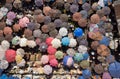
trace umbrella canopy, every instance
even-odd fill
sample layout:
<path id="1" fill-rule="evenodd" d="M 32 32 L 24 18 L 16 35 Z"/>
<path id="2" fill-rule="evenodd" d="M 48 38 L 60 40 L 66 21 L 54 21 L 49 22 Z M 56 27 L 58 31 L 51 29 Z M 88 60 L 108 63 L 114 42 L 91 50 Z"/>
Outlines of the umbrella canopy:
<path id="1" fill-rule="evenodd" d="M 76 39 L 72 38 L 70 40 L 69 47 L 74 47 L 78 44 L 77 43 Z"/>
<path id="2" fill-rule="evenodd" d="M 43 64 L 47 64 L 49 60 L 49 59 L 48 55 L 43 55 L 41 58 L 41 63 Z"/>
<path id="3" fill-rule="evenodd" d="M 0 69 L 7 69 L 9 65 L 8 61 L 4 60 L 1 60 L 0 63 Z"/>
<path id="4" fill-rule="evenodd" d="M 2 74 L 2 76 L 0 76 L 0 79 L 8 79 L 8 76 L 6 74 Z"/>
<path id="5" fill-rule="evenodd" d="M 73 66 L 74 62 L 72 58 L 73 57 L 67 56 L 66 55 L 63 59 L 63 65 L 69 67 Z"/>
<path id="6" fill-rule="evenodd" d="M 120 78 L 120 63 L 116 61 L 116 62 L 110 64 L 108 68 L 109 71 L 111 76 L 115 78 Z"/>
<path id="7" fill-rule="evenodd" d="M 102 76 L 102 79 L 112 79 L 112 78 L 108 72 L 104 72 Z"/>
<path id="8" fill-rule="evenodd" d="M 86 79 L 90 78 L 91 74 L 91 71 L 87 69 L 85 70 L 83 70 L 82 73 L 83 77 L 85 77 L 85 79 Z"/>
<path id="9" fill-rule="evenodd" d="M 102 38 L 103 39 L 98 42 L 101 44 L 103 44 L 107 46 L 110 44 L 110 38 L 109 38 L 105 36 Z"/>
<path id="10" fill-rule="evenodd" d="M 59 39 L 55 38 L 54 38 L 51 43 L 54 48 L 57 48 L 61 47 L 61 41 Z"/>
<path id="11" fill-rule="evenodd" d="M 64 55 L 65 54 L 61 51 L 57 51 L 55 54 L 55 57 L 58 59 L 62 59 Z"/>
<path id="12" fill-rule="evenodd" d="M 51 46 L 50 45 L 47 49 L 48 54 L 53 55 L 55 55 L 56 51 L 57 51 L 56 48 L 55 48 Z"/>
<path id="13" fill-rule="evenodd" d="M 58 65 L 58 61 L 55 59 L 51 59 L 53 60 L 49 60 L 51 61 L 49 62 L 52 67 L 57 67 Z"/>
<path id="14" fill-rule="evenodd" d="M 79 37 L 83 35 L 83 30 L 80 28 L 76 28 L 74 31 L 74 36 Z"/>
<path id="15" fill-rule="evenodd" d="M 90 64 L 89 62 L 90 61 L 84 60 L 80 62 L 80 66 L 84 69 L 85 69 L 89 68 Z"/>
<path id="16" fill-rule="evenodd" d="M 66 51 L 69 56 L 73 57 L 75 55 L 76 51 L 74 49 L 70 48 Z"/>
<path id="17" fill-rule="evenodd" d="M 86 79 L 82 76 L 79 76 L 78 79 Z"/>
<path id="18" fill-rule="evenodd" d="M 0 76 L 2 74 L 3 70 L 4 69 L 0 69 Z"/>
<path id="19" fill-rule="evenodd" d="M 16 52 L 17 51 L 10 49 L 6 51 L 5 56 L 6 60 L 10 63 L 10 62 L 14 62 L 15 60 Z"/>
<path id="20" fill-rule="evenodd" d="M 52 67 L 49 65 L 45 65 L 43 71 L 44 69 L 44 73 L 48 75 L 52 73 Z"/>
<path id="21" fill-rule="evenodd" d="M 46 44 L 49 46 L 53 45 L 51 43 L 54 38 L 52 37 L 48 37 L 46 40 Z"/>
<path id="22" fill-rule="evenodd" d="M 75 63 L 76 62 L 81 62 L 79 61 L 83 60 L 83 55 L 80 53 L 75 53 L 74 58 Z"/>
<path id="23" fill-rule="evenodd" d="M 62 40 L 62 45 L 67 46 L 69 45 L 70 41 L 71 40 L 67 37 L 63 37 Z"/>

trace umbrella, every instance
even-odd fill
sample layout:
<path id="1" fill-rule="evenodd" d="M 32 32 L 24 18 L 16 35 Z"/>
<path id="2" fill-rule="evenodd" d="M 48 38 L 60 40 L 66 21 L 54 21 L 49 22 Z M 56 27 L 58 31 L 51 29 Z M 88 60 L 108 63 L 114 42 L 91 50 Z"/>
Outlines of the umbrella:
<path id="1" fill-rule="evenodd" d="M 11 34 L 9 35 L 11 35 L 13 31 L 12 31 L 11 27 L 5 27 L 3 31 L 5 35 Z"/>
<path id="2" fill-rule="evenodd" d="M 44 73 L 48 75 L 52 73 L 52 67 L 49 65 L 45 65 L 43 71 L 44 69 Z"/>
<path id="3" fill-rule="evenodd" d="M 20 37 L 18 36 L 16 36 L 12 38 L 12 44 L 14 45 L 18 45 L 20 40 Z"/>
<path id="4" fill-rule="evenodd" d="M 49 28 L 48 25 L 44 25 L 41 27 L 41 31 L 44 33 L 48 33 L 49 32 Z"/>
<path id="5" fill-rule="evenodd" d="M 89 58 L 89 54 L 88 53 L 84 53 L 83 55 L 83 59 L 86 60 Z"/>
<path id="6" fill-rule="evenodd" d="M 98 74 L 102 74 L 104 71 L 104 69 L 102 65 L 101 64 L 97 64 L 96 66 L 95 64 L 94 71 Z"/>
<path id="7" fill-rule="evenodd" d="M 8 76 L 6 74 L 2 74 L 2 76 L 0 76 L 0 79 L 8 79 Z"/>
<path id="8" fill-rule="evenodd" d="M 81 76 L 79 76 L 78 79 L 85 79 L 85 77 Z"/>
<path id="9" fill-rule="evenodd" d="M 43 0 L 35 0 L 35 5 L 39 7 L 43 5 Z"/>
<path id="10" fill-rule="evenodd" d="M 106 6 L 107 7 L 103 7 L 102 10 L 104 11 L 104 15 L 109 15 L 111 11 L 111 9 L 110 8 Z"/>
<path id="11" fill-rule="evenodd" d="M 54 38 L 51 43 L 54 48 L 57 48 L 61 47 L 61 41 L 59 39 L 55 38 Z"/>
<path id="12" fill-rule="evenodd" d="M 69 67 L 73 66 L 74 62 L 72 57 L 68 56 L 65 56 L 63 59 L 63 65 Z"/>
<path id="13" fill-rule="evenodd" d="M 8 61 L 4 60 L 1 60 L 0 63 L 0 69 L 7 69 L 9 65 Z"/>
<path id="14" fill-rule="evenodd" d="M 55 55 L 56 51 L 57 51 L 56 48 L 55 48 L 51 46 L 50 45 L 47 49 L 48 54 L 53 55 Z"/>
<path id="15" fill-rule="evenodd" d="M 90 19 L 92 23 L 96 24 L 100 22 L 100 18 L 98 14 L 93 14 Z"/>
<path id="16" fill-rule="evenodd" d="M 69 45 L 70 41 L 71 40 L 67 37 L 63 37 L 62 40 L 62 45 L 67 46 Z"/>
<path id="17" fill-rule="evenodd" d="M 83 54 L 87 52 L 88 48 L 86 46 L 82 45 L 81 44 L 78 48 L 79 53 L 83 53 Z"/>
<path id="18" fill-rule="evenodd" d="M 73 4 L 71 5 L 70 6 L 70 12 L 73 13 L 77 12 L 79 9 L 78 5 Z"/>
<path id="19" fill-rule="evenodd" d="M 10 49 L 6 51 L 5 56 L 6 60 L 9 62 L 14 62 L 15 61 L 16 51 L 12 49 Z"/>
<path id="20" fill-rule="evenodd" d="M 81 13 L 77 12 L 75 12 L 72 16 L 73 21 L 77 21 L 75 22 L 80 21 L 78 20 L 82 17 Z"/>
<path id="21" fill-rule="evenodd" d="M 58 19 L 54 20 L 54 23 L 56 27 L 61 27 L 62 23 L 62 20 L 61 19 Z"/>
<path id="22" fill-rule="evenodd" d="M 69 47 L 74 47 L 78 44 L 77 43 L 76 39 L 72 38 L 70 40 Z"/>
<path id="23" fill-rule="evenodd" d="M 74 56 L 76 52 L 73 48 L 70 48 L 66 51 L 69 56 L 73 57 Z"/>
<path id="24" fill-rule="evenodd" d="M 102 76 L 102 79 L 112 79 L 112 78 L 108 72 L 104 72 Z"/>
<path id="25" fill-rule="evenodd" d="M 106 57 L 106 61 L 109 63 L 111 63 L 115 62 L 115 57 L 112 55 L 110 55 Z"/>
<path id="26" fill-rule="evenodd" d="M 9 13 L 8 11 L 7 18 L 8 19 L 12 20 L 16 18 L 16 14 L 14 12 L 10 11 Z"/>
<path id="27" fill-rule="evenodd" d="M 27 45 L 27 39 L 25 38 L 21 38 L 19 44 L 21 47 L 26 47 Z"/>
<path id="28" fill-rule="evenodd" d="M 0 75 L 2 75 L 3 69 L 0 69 Z"/>
<path id="29" fill-rule="evenodd" d="M 55 57 L 58 59 L 62 59 L 64 55 L 62 51 L 58 51 L 55 53 Z"/>
<path id="30" fill-rule="evenodd" d="M 110 1 L 112 3 L 113 0 L 103 0 L 104 5 L 107 6 L 108 6 L 108 1 Z"/>
<path id="31" fill-rule="evenodd" d="M 81 10 L 80 13 L 82 15 L 82 19 L 83 18 L 87 19 L 88 15 L 88 12 L 85 10 Z"/>
<path id="32" fill-rule="evenodd" d="M 89 11 L 91 7 L 92 6 L 88 3 L 84 3 L 82 6 L 83 9 L 87 11 Z"/>
<path id="33" fill-rule="evenodd" d="M 85 77 L 85 79 L 91 78 L 89 77 L 92 75 L 90 70 L 86 69 L 87 70 L 83 70 L 82 73 L 83 77 Z"/>
<path id="34" fill-rule="evenodd" d="M 82 60 L 83 60 L 83 55 L 80 53 L 75 53 L 74 58 L 73 56 L 74 60 L 74 61 L 79 62 Z"/>
<path id="35" fill-rule="evenodd" d="M 83 30 L 80 28 L 76 28 L 74 31 L 74 36 L 79 37 L 83 35 Z"/>
<path id="36" fill-rule="evenodd" d="M 48 46 L 45 42 L 42 42 L 41 44 L 40 42 L 39 49 L 41 52 L 46 52 L 46 51 L 48 47 Z"/>
<path id="37" fill-rule="evenodd" d="M 87 19 L 83 18 L 80 18 L 78 21 L 78 25 L 81 27 L 86 27 L 87 23 Z"/>
<path id="38" fill-rule="evenodd" d="M 56 56 L 54 55 L 48 55 L 49 57 L 49 61 L 56 58 Z"/>
<path id="39" fill-rule="evenodd" d="M 110 64 L 108 68 L 108 72 L 109 71 L 111 76 L 115 78 L 120 78 L 120 63 L 116 61 L 115 62 Z"/>
<path id="40" fill-rule="evenodd" d="M 18 24 L 14 24 L 13 27 L 14 32 L 18 32 L 20 29 L 20 25 Z"/>
<path id="41" fill-rule="evenodd" d="M 61 28 L 60 28 L 59 32 L 60 36 L 65 36 L 69 33 L 68 32 L 67 28 L 63 27 Z"/>
<path id="42" fill-rule="evenodd" d="M 47 64 L 49 60 L 49 59 L 48 55 L 43 55 L 41 58 L 41 63 L 43 64 Z"/>
<path id="43" fill-rule="evenodd" d="M 53 67 L 57 67 L 58 65 L 58 61 L 55 59 L 53 59 L 49 61 L 50 65 Z"/>
<path id="44" fill-rule="evenodd" d="M 1 43 L 1 47 L 6 50 L 9 49 L 10 45 L 10 44 L 7 40 L 3 40 Z"/>
<path id="45" fill-rule="evenodd" d="M 101 44 L 103 44 L 107 46 L 110 44 L 110 38 L 109 38 L 105 36 L 102 38 L 103 39 L 98 42 Z"/>
<path id="46" fill-rule="evenodd" d="M 89 68 L 90 64 L 90 62 L 86 60 L 84 60 L 80 62 L 80 66 L 84 69 L 85 69 Z"/>
<path id="47" fill-rule="evenodd" d="M 51 43 L 54 38 L 52 37 L 48 37 L 46 40 L 46 44 L 49 46 L 53 45 Z"/>

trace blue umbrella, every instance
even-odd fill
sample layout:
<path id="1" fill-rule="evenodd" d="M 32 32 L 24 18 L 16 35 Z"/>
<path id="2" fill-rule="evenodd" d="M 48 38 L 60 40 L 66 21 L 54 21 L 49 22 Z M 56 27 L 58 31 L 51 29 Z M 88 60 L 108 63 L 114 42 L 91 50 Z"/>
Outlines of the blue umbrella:
<path id="1" fill-rule="evenodd" d="M 0 76 L 0 79 L 8 79 L 8 76 L 6 74 L 2 74 L 2 76 Z"/>
<path id="2" fill-rule="evenodd" d="M 86 60 L 89 58 L 89 54 L 88 53 L 84 53 L 83 55 L 83 59 Z"/>
<path id="3" fill-rule="evenodd" d="M 106 57 L 106 61 L 109 63 L 111 63 L 115 62 L 115 57 L 112 55 L 110 55 Z"/>
<path id="4" fill-rule="evenodd" d="M 25 77 L 25 79 L 32 79 L 29 77 Z"/>
<path id="5" fill-rule="evenodd" d="M 14 77 L 14 79 L 20 79 L 18 77 Z"/>
<path id="6" fill-rule="evenodd" d="M 0 69 L 0 75 L 2 75 L 3 69 Z"/>
<path id="7" fill-rule="evenodd" d="M 82 73 L 83 77 L 85 77 L 85 79 L 86 79 L 90 78 L 91 74 L 91 71 L 87 69 L 85 70 L 83 70 Z"/>
<path id="8" fill-rule="evenodd" d="M 103 39 L 98 42 L 101 44 L 103 44 L 107 46 L 110 44 L 110 39 L 107 37 L 105 36 L 102 38 Z"/>
<path id="9" fill-rule="evenodd" d="M 108 6 L 108 1 L 112 2 L 112 0 L 104 0 L 104 5 L 107 6 Z"/>
<path id="10" fill-rule="evenodd" d="M 86 79 L 82 76 L 79 76 L 78 79 Z"/>
<path id="11" fill-rule="evenodd" d="M 69 66 L 67 64 L 69 60 L 69 58 L 73 58 L 69 56 L 65 56 L 63 59 L 63 65 L 65 66 Z M 70 66 L 73 66 L 74 62 L 75 61 L 72 61 L 72 65 Z"/>
<path id="12" fill-rule="evenodd" d="M 62 40 L 62 45 L 67 46 L 69 45 L 70 41 L 71 40 L 67 37 L 63 37 Z"/>
<path id="13" fill-rule="evenodd" d="M 109 71 L 111 76 L 115 78 L 120 78 L 120 63 L 116 61 L 115 62 L 110 64 L 108 68 Z"/>
<path id="14" fill-rule="evenodd" d="M 80 28 L 76 28 L 74 31 L 74 36 L 79 37 L 83 35 L 83 30 Z"/>
<path id="15" fill-rule="evenodd" d="M 14 77 L 13 76 L 9 76 L 8 79 L 14 79 Z"/>

